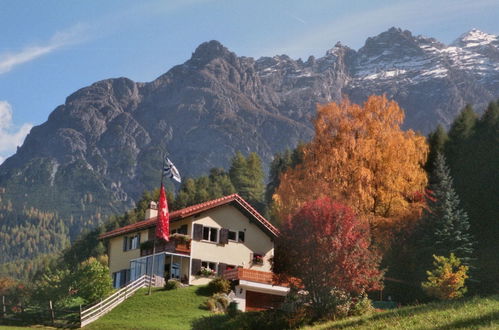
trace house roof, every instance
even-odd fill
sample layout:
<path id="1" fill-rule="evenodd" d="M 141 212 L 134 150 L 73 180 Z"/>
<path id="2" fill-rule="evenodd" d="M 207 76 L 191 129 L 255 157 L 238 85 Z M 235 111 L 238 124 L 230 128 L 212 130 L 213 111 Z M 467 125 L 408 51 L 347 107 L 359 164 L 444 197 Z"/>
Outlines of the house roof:
<path id="1" fill-rule="evenodd" d="M 247 202 L 237 194 L 233 194 L 228 196 L 227 196 L 202 203 L 190 206 L 186 208 L 174 211 L 169 214 L 171 222 L 177 221 L 223 205 L 231 204 L 237 208 L 243 213 L 249 216 L 250 220 L 257 224 L 265 233 L 272 237 L 276 237 L 279 233 L 278 229 L 274 226 L 260 214 Z M 141 230 L 155 227 L 157 222 L 157 217 L 153 217 L 139 222 L 115 229 L 100 235 L 98 239 L 106 239 Z"/>

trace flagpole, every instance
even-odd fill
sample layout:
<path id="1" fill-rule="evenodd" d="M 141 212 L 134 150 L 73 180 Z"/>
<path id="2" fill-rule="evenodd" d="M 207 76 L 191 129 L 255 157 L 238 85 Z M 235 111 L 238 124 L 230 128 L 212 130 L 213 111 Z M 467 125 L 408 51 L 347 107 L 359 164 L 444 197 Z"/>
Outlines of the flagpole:
<path id="1" fill-rule="evenodd" d="M 154 272 L 155 256 L 156 236 L 157 227 L 158 225 L 156 220 L 156 229 L 154 234 L 153 243 L 152 259 L 151 272 L 149 286 L 148 295 L 151 295 L 152 287 L 152 280 Z M 163 174 L 165 161 L 164 158 L 164 154 L 162 158 L 163 159 L 162 168 L 161 166 L 160 194 L 161 196 L 161 190 L 163 186 L 163 179 L 164 175 Z M 157 214 L 158 218 L 159 214 Z"/>

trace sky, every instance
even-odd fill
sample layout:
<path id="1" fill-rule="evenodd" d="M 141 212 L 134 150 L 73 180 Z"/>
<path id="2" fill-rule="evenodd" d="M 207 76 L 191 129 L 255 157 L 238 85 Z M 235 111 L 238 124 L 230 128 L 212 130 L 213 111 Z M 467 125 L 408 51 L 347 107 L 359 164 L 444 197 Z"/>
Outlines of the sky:
<path id="1" fill-rule="evenodd" d="M 294 58 L 307 59 L 309 55 L 322 56 L 339 41 L 354 49 L 360 48 L 368 37 L 377 35 L 393 26 L 409 30 L 414 34 L 431 37 L 448 44 L 474 27 L 488 33 L 499 35 L 499 0 L 358 0 L 354 1 L 334 0 L 251 0 L 140 0 L 0 0 L 0 98 L 0 163 L 14 153 L 34 125 L 39 125 L 46 121 L 50 113 L 72 93 L 99 80 L 117 77 L 126 77 L 136 81 L 147 82 L 155 79 L 175 65 L 185 62 L 200 43 L 216 39 L 240 56 L 260 57 L 286 54 Z"/>

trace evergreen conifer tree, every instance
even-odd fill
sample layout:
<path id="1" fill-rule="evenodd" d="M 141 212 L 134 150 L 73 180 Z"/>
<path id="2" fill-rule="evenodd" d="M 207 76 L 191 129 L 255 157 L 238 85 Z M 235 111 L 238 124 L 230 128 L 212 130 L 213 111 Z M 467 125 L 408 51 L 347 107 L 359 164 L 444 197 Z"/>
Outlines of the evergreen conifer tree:
<path id="1" fill-rule="evenodd" d="M 430 196 L 428 199 L 429 210 L 425 217 L 426 229 L 425 246 L 426 254 L 425 258 L 431 258 L 432 254 L 443 256 L 447 256 L 453 253 L 466 265 L 470 266 L 472 259 L 474 245 L 470 231 L 470 226 L 467 213 L 461 209 L 459 199 L 453 187 L 453 181 L 443 155 L 438 153 L 435 160 L 433 173 L 431 175 Z"/>
<path id="2" fill-rule="evenodd" d="M 237 193 L 262 213 L 264 209 L 264 194 L 265 192 L 264 177 L 261 160 L 256 153 L 250 153 L 246 159 L 240 152 L 237 152 L 235 156 L 233 157 L 231 166 L 229 172 L 230 179 Z"/>
<path id="3" fill-rule="evenodd" d="M 465 160 L 463 156 L 463 148 L 467 148 L 470 137 L 473 135 L 477 121 L 477 116 L 471 105 L 467 105 L 453 122 L 448 133 L 449 140 L 445 147 L 445 155 L 446 155 L 453 174 L 455 176 L 459 175 L 459 166 L 453 166 Z"/>
<path id="4" fill-rule="evenodd" d="M 429 151 L 427 162 L 425 167 L 428 173 L 431 173 L 433 170 L 433 166 L 435 162 L 438 153 L 443 153 L 445 145 L 449 138 L 445 129 L 442 125 L 439 124 L 434 132 L 430 133 L 428 137 Z"/>

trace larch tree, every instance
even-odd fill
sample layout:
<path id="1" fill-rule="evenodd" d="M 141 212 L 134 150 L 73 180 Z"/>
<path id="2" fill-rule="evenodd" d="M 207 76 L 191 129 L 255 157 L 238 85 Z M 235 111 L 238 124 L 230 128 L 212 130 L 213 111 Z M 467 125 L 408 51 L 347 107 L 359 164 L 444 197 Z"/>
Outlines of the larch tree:
<path id="1" fill-rule="evenodd" d="M 404 118 L 404 112 L 395 101 L 390 101 L 384 96 L 370 96 L 362 106 L 344 100 L 340 103 L 331 103 L 318 107 L 317 116 L 314 123 L 315 131 L 315 138 L 303 148 L 303 158 L 302 163 L 282 174 L 279 187 L 274 196 L 274 201 L 282 218 L 300 208 L 305 202 L 325 196 L 344 202 L 355 210 L 360 215 L 369 219 L 374 229 L 378 229 L 391 222 L 386 220 L 399 219 L 420 212 L 422 195 L 427 182 L 426 174 L 423 168 L 428 152 L 428 148 L 424 138 L 411 130 L 403 131 L 400 127 Z"/>

